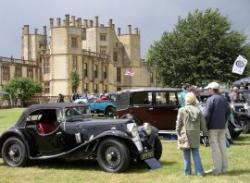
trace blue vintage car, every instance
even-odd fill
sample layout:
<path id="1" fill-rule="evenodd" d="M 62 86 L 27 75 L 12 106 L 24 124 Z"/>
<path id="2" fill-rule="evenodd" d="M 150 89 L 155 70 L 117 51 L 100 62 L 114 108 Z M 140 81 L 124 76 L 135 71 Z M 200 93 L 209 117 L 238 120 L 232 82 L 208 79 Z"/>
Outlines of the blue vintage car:
<path id="1" fill-rule="evenodd" d="M 101 113 L 108 117 L 113 117 L 115 115 L 116 107 L 115 101 L 112 99 L 111 98 L 103 100 L 104 99 L 96 98 L 92 98 L 88 99 L 84 98 L 81 98 L 76 100 L 75 99 L 74 103 L 83 104 L 88 104 L 90 107 L 92 113 Z"/>
<path id="2" fill-rule="evenodd" d="M 91 112 L 98 113 L 102 113 L 106 116 L 109 117 L 113 117 L 115 114 L 116 109 L 116 105 L 114 101 L 110 99 L 106 100 L 101 100 L 97 98 L 93 98 L 88 100 L 88 105 L 90 106 Z"/>

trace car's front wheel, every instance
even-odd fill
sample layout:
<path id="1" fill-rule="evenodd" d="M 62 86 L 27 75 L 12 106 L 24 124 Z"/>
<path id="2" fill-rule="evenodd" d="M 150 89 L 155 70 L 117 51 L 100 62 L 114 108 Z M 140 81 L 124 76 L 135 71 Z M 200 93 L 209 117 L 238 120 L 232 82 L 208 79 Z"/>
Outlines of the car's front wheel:
<path id="1" fill-rule="evenodd" d="M 26 148 L 23 142 L 19 139 L 15 137 L 10 137 L 3 143 L 2 150 L 2 157 L 4 161 L 4 163 L 12 167 L 24 166 L 27 162 L 27 153 Z"/>
<path id="2" fill-rule="evenodd" d="M 110 106 L 106 108 L 105 112 L 105 116 L 108 117 L 114 117 L 115 113 L 115 108 Z"/>
<path id="3" fill-rule="evenodd" d="M 107 139 L 103 141 L 102 141 L 99 146 L 97 152 L 97 160 L 99 165 L 104 171 L 111 172 L 121 172 L 127 169 L 128 166 L 130 162 L 130 155 L 129 150 L 126 144 L 123 142 L 117 139 Z"/>
<path id="4" fill-rule="evenodd" d="M 154 154 L 155 157 L 158 161 L 161 157 L 162 153 L 162 145 L 160 139 L 157 137 L 156 136 L 155 142 L 154 149 L 155 147 Z"/>
<path id="5" fill-rule="evenodd" d="M 248 119 L 244 119 L 240 120 L 240 123 L 243 130 L 242 133 L 245 134 L 249 132 L 250 128 L 250 123 Z"/>

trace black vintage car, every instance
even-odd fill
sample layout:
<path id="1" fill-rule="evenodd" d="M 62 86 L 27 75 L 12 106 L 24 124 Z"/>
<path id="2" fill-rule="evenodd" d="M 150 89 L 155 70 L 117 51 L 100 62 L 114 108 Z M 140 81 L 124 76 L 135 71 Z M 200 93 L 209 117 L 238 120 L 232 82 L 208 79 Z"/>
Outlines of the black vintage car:
<path id="1" fill-rule="evenodd" d="M 43 104 L 33 105 L 24 111 L 17 123 L 2 134 L 0 138 L 0 144 L 1 156 L 6 164 L 13 167 L 22 166 L 26 165 L 28 160 L 38 160 L 58 158 L 77 158 L 96 159 L 100 167 L 104 170 L 110 172 L 120 172 L 126 170 L 131 160 L 145 160 L 151 158 L 160 159 L 162 151 L 162 146 L 157 134 L 157 129 L 149 124 L 145 124 L 141 126 L 137 126 L 133 119 L 91 119 L 90 111 L 88 105 L 68 103 L 57 103 L 53 104 Z"/>

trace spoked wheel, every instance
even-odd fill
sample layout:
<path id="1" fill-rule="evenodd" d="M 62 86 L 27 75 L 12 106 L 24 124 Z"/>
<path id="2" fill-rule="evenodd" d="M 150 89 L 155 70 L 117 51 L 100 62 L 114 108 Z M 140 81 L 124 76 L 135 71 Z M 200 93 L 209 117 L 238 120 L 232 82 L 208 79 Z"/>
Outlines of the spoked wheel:
<path id="1" fill-rule="evenodd" d="M 108 117 L 114 117 L 115 115 L 115 111 L 114 107 L 110 107 L 112 106 L 108 107 L 107 108 L 105 112 L 105 116 Z"/>
<path id="2" fill-rule="evenodd" d="M 19 139 L 15 137 L 10 137 L 12 138 L 8 138 L 4 143 L 2 147 L 2 157 L 4 161 L 4 163 L 12 167 L 24 166 L 26 164 L 27 160 L 27 152 L 24 143 Z"/>
<path id="3" fill-rule="evenodd" d="M 127 146 L 122 142 L 116 139 L 107 139 L 103 141 L 100 144 L 98 148 L 97 155 L 97 160 L 99 165 L 104 171 L 111 172 L 120 172 L 124 171 L 128 167 L 130 160 L 130 154 Z"/>

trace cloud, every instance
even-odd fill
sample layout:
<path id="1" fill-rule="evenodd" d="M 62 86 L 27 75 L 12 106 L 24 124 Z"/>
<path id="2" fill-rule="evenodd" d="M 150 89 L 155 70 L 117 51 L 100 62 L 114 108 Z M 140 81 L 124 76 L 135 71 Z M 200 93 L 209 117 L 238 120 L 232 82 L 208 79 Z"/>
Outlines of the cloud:
<path id="1" fill-rule="evenodd" d="M 68 13 L 75 16 L 90 19 L 97 15 L 98 15 L 101 23 L 107 24 L 109 18 L 112 18 L 117 27 L 121 27 L 123 32 L 127 30 L 127 25 L 130 24 L 140 29 L 141 33 L 141 40 L 142 56 L 144 56 L 150 45 L 156 40 L 160 39 L 161 35 L 164 31 L 171 31 L 176 23 L 179 16 L 184 17 L 191 11 L 198 9 L 203 10 L 207 8 L 218 8 L 222 14 L 228 16 L 228 17 L 232 24 L 232 28 L 236 30 L 245 32 L 250 39 L 250 23 L 249 21 L 250 13 L 249 9 L 250 5 L 250 1 L 246 0 L 240 0 L 236 1 L 232 0 L 173 0 L 156 0 L 152 1 L 148 0 L 82 0 L 44 0 L 42 1 L 26 0 L 19 1 L 11 0 L 0 2 L 1 11 L 0 12 L 0 24 L 1 22 L 0 37 L 1 43 L 0 56 L 8 56 L 13 55 L 16 57 L 21 57 L 21 27 L 25 24 L 31 24 L 31 29 L 40 28 L 41 31 L 42 26 L 48 24 L 50 17 L 62 17 Z"/>

